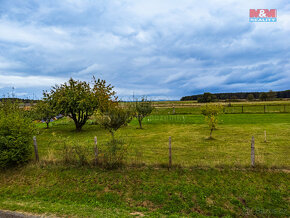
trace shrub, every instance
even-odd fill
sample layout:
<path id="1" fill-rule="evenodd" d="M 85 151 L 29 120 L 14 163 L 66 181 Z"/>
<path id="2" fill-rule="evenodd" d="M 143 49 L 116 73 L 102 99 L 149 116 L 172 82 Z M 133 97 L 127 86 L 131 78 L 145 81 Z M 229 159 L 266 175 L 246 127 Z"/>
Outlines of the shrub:
<path id="1" fill-rule="evenodd" d="M 29 118 L 25 117 L 23 112 L 18 108 L 17 103 L 12 103 L 7 101 L 2 103 L 0 110 L 0 168 L 5 168 L 15 166 L 26 162 L 31 159 L 32 153 L 32 135 L 35 129 L 33 124 Z"/>

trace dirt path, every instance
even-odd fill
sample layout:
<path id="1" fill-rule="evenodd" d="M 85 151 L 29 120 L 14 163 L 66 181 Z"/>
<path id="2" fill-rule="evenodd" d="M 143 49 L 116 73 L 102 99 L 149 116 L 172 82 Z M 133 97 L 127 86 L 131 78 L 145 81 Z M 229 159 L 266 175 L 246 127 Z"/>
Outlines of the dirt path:
<path id="1" fill-rule="evenodd" d="M 43 217 L 42 218 L 46 216 L 38 216 L 25 213 L 14 212 L 10 211 L 0 210 L 0 218 L 39 218 Z"/>

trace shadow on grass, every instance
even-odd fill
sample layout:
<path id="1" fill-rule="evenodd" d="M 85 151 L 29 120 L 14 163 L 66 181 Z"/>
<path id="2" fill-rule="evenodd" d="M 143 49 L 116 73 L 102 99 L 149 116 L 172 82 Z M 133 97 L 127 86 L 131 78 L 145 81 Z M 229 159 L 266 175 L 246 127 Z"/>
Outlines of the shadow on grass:
<path id="1" fill-rule="evenodd" d="M 208 137 L 203 140 L 209 141 L 213 141 L 218 140 L 216 138 L 212 137 Z"/>

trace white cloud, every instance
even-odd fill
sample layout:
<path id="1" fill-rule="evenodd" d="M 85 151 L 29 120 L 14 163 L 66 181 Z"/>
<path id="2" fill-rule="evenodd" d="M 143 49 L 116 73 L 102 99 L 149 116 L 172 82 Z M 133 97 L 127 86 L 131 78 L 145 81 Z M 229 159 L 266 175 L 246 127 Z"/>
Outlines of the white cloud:
<path id="1" fill-rule="evenodd" d="M 29 94 L 26 92 L 16 92 L 15 94 L 17 97 L 22 96 L 20 97 L 24 96 L 27 96 Z"/>
<path id="2" fill-rule="evenodd" d="M 136 39 L 142 43 L 149 43 L 151 41 L 151 37 L 150 33 L 144 31 L 140 31 L 136 36 Z"/>
<path id="3" fill-rule="evenodd" d="M 12 69 L 19 68 L 23 67 L 23 64 L 17 61 L 11 60 L 6 59 L 8 58 L 2 57 L 0 55 L 0 70 L 8 70 Z"/>
<path id="4" fill-rule="evenodd" d="M 63 30 L 59 28 L 55 27 L 46 27 L 31 25 L 24 25 L 24 26 L 20 23 L 18 23 L 1 19 L 0 22 L 0 30 L 1 28 L 0 40 L 8 42 L 24 44 L 33 45 L 42 47 L 46 49 L 53 50 L 57 47 L 57 50 L 62 49 L 71 49 L 75 46 L 69 42 L 69 34 Z"/>
<path id="5" fill-rule="evenodd" d="M 93 74 L 101 70 L 102 68 L 103 67 L 99 64 L 93 64 L 80 71 L 75 73 L 75 75 L 79 75 L 80 77 L 80 75 Z"/>
<path id="6" fill-rule="evenodd" d="M 170 89 L 164 88 L 146 88 L 140 87 L 139 89 L 137 88 L 120 88 L 116 87 L 115 89 L 118 95 L 123 96 L 133 96 L 133 93 L 136 96 L 149 95 L 164 94 L 168 94 L 170 91 Z"/>
<path id="7" fill-rule="evenodd" d="M 8 75 L 0 74 L 0 88 L 9 87 L 23 88 L 36 87 L 48 87 L 65 82 L 66 80 L 65 78 L 59 77 L 40 76 L 36 76 L 22 75 L 23 76 L 17 75 Z"/>

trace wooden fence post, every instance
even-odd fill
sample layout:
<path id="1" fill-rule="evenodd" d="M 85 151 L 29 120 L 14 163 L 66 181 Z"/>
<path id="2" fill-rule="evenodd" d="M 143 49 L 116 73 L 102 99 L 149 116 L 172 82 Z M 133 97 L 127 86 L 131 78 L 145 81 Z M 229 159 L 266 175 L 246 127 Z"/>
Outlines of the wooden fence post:
<path id="1" fill-rule="evenodd" d="M 169 138 L 169 168 L 173 167 L 172 166 L 172 159 L 171 146 L 171 135 Z"/>
<path id="2" fill-rule="evenodd" d="M 39 157 L 37 145 L 36 136 L 33 136 L 33 138 L 34 148 L 36 161 L 39 162 Z"/>
<path id="3" fill-rule="evenodd" d="M 97 138 L 95 135 L 94 140 L 95 146 L 94 150 L 95 154 L 95 163 L 97 166 L 98 162 L 98 151 L 97 142 Z"/>
<path id="4" fill-rule="evenodd" d="M 264 142 L 267 142 L 266 129 L 264 132 Z"/>
<path id="5" fill-rule="evenodd" d="M 251 166 L 254 167 L 255 165 L 255 146 L 254 148 L 255 144 L 254 136 L 252 136 L 251 147 Z"/>

